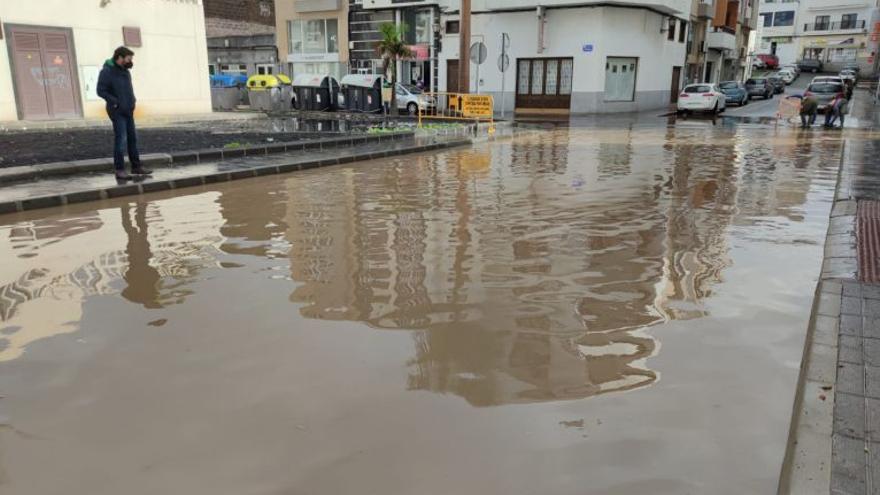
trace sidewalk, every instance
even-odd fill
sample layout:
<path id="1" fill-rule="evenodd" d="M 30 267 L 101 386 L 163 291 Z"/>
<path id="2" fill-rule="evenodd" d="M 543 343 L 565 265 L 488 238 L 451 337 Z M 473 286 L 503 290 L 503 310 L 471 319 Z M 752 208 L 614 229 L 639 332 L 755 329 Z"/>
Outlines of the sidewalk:
<path id="1" fill-rule="evenodd" d="M 333 147 L 313 148 L 299 144 L 297 149 L 281 153 L 246 156 L 242 152 L 228 159 L 220 152 L 215 152 L 211 161 L 204 160 L 186 165 L 159 167 L 154 170 L 153 176 L 135 182 L 117 183 L 110 170 L 49 177 L 6 185 L 0 189 L 0 214 L 17 212 L 111 198 L 247 178 L 262 175 L 278 174 L 326 166 L 471 144 L 471 138 L 454 135 L 444 136 L 438 135 L 414 137 L 412 133 L 382 135 L 379 139 L 347 138 L 345 143 L 334 143 Z"/>
<path id="2" fill-rule="evenodd" d="M 805 345 L 787 452 L 780 481 L 779 494 L 806 495 L 811 494 L 860 495 L 880 493 L 880 106 L 874 106 L 866 92 L 860 91 L 854 100 L 841 161 L 841 167 L 825 247 L 825 255 Z"/>

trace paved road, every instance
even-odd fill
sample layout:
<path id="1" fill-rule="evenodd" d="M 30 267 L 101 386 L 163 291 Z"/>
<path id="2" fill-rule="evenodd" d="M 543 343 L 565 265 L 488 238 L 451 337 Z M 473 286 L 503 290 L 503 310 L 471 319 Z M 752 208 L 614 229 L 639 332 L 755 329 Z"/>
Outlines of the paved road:
<path id="1" fill-rule="evenodd" d="M 775 116 L 780 100 L 784 95 L 802 93 L 814 76 L 811 74 L 801 74 L 799 78 L 786 88 L 785 93 L 766 100 L 758 99 L 751 100 L 746 106 L 742 107 L 731 106 L 726 110 L 725 115 L 742 117 L 771 117 Z"/>

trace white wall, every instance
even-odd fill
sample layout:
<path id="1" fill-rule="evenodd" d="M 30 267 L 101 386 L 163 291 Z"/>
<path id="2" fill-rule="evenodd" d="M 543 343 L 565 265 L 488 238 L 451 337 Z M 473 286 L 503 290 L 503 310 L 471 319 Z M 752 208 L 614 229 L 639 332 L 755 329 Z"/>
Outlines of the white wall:
<path id="1" fill-rule="evenodd" d="M 508 32 L 511 38 L 509 53 L 511 64 L 506 76 L 506 108 L 512 108 L 516 81 L 516 59 L 530 57 L 572 57 L 574 61 L 572 111 L 581 112 L 638 110 L 659 107 L 668 102 L 673 66 L 685 66 L 685 43 L 679 43 L 677 33 L 674 41 L 667 41 L 666 34 L 660 34 L 661 15 L 646 10 L 608 7 L 568 9 L 548 9 L 546 17 L 544 52 L 538 53 L 538 23 L 535 11 L 473 15 L 472 35 L 484 35 L 488 51 L 488 61 L 480 67 L 481 91 L 496 94 L 496 108 L 500 106 L 501 74 L 497 67 L 497 60 L 501 50 L 501 32 Z M 650 93 L 656 102 L 651 104 L 641 102 L 605 104 L 602 97 L 605 83 L 605 60 L 609 57 L 638 57 L 639 63 L 636 90 L 645 99 Z M 446 59 L 458 59 L 458 35 L 444 36 L 443 51 L 440 55 L 440 86 L 445 89 L 446 75 Z M 582 46 L 589 43 L 595 47 L 591 53 L 584 53 Z M 471 65 L 472 82 L 476 74 L 476 67 Z"/>
<path id="2" fill-rule="evenodd" d="M 83 67 L 101 66 L 117 46 L 122 44 L 122 26 L 140 26 L 143 46 L 135 49 L 135 66 L 132 72 L 133 83 L 138 100 L 137 116 L 149 115 L 211 112 L 207 54 L 203 7 L 200 0 L 113 0 L 102 9 L 98 0 L 0 0 L 0 22 L 16 24 L 72 28 L 84 117 L 105 117 L 103 100 L 88 100 L 85 93 L 86 89 L 82 74 Z M 8 34 L 0 42 L 0 121 L 17 119 L 7 46 Z"/>

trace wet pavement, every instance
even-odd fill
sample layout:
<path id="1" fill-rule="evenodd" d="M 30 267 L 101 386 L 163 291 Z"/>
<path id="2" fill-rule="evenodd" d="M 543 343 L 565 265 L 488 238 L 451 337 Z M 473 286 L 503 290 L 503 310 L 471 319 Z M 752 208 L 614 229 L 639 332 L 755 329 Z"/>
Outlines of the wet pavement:
<path id="1" fill-rule="evenodd" d="M 642 120 L 628 124 L 620 117 L 595 126 L 596 119 L 457 149 L 78 205 L 0 216 L 0 479 L 4 494 L 304 493 L 711 494 L 773 493 L 776 488 L 841 154 L 841 135 L 753 124 Z"/>

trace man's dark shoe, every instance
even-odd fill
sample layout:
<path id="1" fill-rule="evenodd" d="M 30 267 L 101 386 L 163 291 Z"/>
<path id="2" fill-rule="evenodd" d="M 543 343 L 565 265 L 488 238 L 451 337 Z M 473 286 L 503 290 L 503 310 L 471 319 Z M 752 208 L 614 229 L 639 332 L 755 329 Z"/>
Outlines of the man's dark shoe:
<path id="1" fill-rule="evenodd" d="M 134 175 L 152 175 L 153 171 L 142 167 L 135 167 L 134 169 L 133 167 L 131 173 Z"/>
<path id="2" fill-rule="evenodd" d="M 124 171 L 116 171 L 115 174 L 116 179 L 120 181 L 127 181 L 132 180 L 133 177 Z"/>

